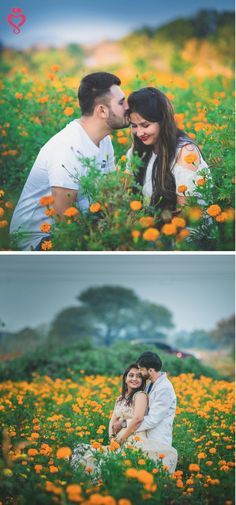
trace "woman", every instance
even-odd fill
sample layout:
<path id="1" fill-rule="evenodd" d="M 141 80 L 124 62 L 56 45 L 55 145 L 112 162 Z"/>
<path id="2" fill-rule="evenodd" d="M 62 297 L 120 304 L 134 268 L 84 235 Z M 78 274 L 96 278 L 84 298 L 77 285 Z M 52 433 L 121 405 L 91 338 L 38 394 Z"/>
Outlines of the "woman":
<path id="1" fill-rule="evenodd" d="M 177 451 L 172 447 L 163 445 L 160 440 L 159 442 L 147 438 L 146 432 L 138 432 L 138 436 L 135 435 L 135 431 L 142 420 L 148 409 L 148 395 L 143 391 L 145 384 L 145 380 L 142 376 L 136 364 L 132 364 L 124 371 L 121 396 L 119 396 L 115 403 L 114 410 L 109 423 L 109 437 L 120 444 L 126 446 L 126 444 L 142 449 L 145 455 L 156 461 L 161 459 L 163 463 L 169 469 L 170 473 L 174 472 L 177 462 Z M 74 451 L 71 464 L 75 467 L 77 463 L 81 463 L 96 470 L 96 456 L 95 458 L 96 451 L 87 444 L 80 444 Z M 126 426 L 116 434 L 115 424 L 124 422 Z M 105 453 L 109 452 L 109 446 L 102 446 L 102 452 Z"/>
<path id="2" fill-rule="evenodd" d="M 196 187 L 195 183 L 207 173 L 208 167 L 202 157 L 200 150 L 187 135 L 184 131 L 179 130 L 175 122 L 173 108 L 167 97 L 159 90 L 152 87 L 146 87 L 132 93 L 128 98 L 129 112 L 134 144 L 127 154 L 129 160 L 136 153 L 142 161 L 135 175 L 137 182 L 141 185 L 145 203 L 149 205 L 163 209 L 175 210 L 176 204 L 184 205 L 186 201 L 186 195 L 192 195 Z M 181 186 L 187 187 L 185 192 Z"/>

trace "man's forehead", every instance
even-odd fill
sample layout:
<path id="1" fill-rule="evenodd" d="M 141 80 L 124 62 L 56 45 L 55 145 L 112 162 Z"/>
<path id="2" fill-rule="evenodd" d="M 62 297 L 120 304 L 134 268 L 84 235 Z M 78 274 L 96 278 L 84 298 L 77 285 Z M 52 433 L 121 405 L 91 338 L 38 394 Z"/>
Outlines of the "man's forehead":
<path id="1" fill-rule="evenodd" d="M 119 86 L 117 85 L 112 85 L 110 89 L 110 91 L 112 95 L 113 98 L 117 98 L 119 100 L 125 97 L 124 93 L 123 92 Z"/>

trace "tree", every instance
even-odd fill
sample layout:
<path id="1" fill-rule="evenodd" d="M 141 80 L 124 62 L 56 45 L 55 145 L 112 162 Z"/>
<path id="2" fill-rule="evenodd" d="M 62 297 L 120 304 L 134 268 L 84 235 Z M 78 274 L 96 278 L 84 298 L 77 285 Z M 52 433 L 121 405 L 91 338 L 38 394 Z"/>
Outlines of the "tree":
<path id="1" fill-rule="evenodd" d="M 80 294 L 77 298 L 90 313 L 96 321 L 97 339 L 102 340 L 105 345 L 110 345 L 115 339 L 125 337 L 127 334 L 127 327 L 134 322 L 134 317 L 135 307 L 139 304 L 139 300 L 132 290 L 115 286 L 104 286 L 99 288 L 90 288 Z"/>
<path id="2" fill-rule="evenodd" d="M 56 344 L 61 344 L 72 343 L 78 341 L 87 341 L 88 343 L 89 338 L 93 336 L 95 328 L 93 322 L 91 318 L 91 313 L 85 308 L 79 307 L 70 307 L 60 312 L 54 319 L 51 326 L 48 337 L 50 342 Z"/>
<path id="3" fill-rule="evenodd" d="M 218 342 L 221 347 L 226 347 L 228 346 L 231 350 L 233 346 L 234 348 L 235 342 L 235 315 L 233 315 L 229 317 L 230 318 L 220 320 L 217 325 L 210 333 L 211 336 Z"/>
<path id="4" fill-rule="evenodd" d="M 173 328 L 172 315 L 170 311 L 166 307 L 158 305 L 145 301 L 140 301 L 136 307 L 134 320 L 133 335 L 129 335 L 138 338 L 142 338 L 163 340 L 166 336 L 160 330 Z"/>

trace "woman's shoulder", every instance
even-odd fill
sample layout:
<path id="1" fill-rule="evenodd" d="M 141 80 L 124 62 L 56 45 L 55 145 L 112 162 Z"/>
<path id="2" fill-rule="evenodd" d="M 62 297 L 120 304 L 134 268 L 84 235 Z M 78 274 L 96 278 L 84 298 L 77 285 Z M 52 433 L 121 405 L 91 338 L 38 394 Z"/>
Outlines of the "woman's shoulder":
<path id="1" fill-rule="evenodd" d="M 140 397 L 142 396 L 148 398 L 148 396 L 146 392 L 144 391 L 138 391 L 134 393 L 133 398 L 134 399 L 135 399 L 139 396 Z"/>

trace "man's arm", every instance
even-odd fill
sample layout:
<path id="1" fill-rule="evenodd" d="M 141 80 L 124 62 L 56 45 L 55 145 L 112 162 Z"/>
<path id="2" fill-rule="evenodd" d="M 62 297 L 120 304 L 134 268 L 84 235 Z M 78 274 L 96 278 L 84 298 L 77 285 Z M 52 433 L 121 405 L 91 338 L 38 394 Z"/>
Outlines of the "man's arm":
<path id="1" fill-rule="evenodd" d="M 64 213 L 67 208 L 74 205 L 76 201 L 77 195 L 78 192 L 76 190 L 60 187 L 56 187 L 54 186 L 50 189 L 52 189 L 52 195 L 54 199 L 54 204 L 53 204 L 55 211 L 56 215 L 57 215 L 61 218 L 59 219 L 64 219 Z"/>
<path id="2" fill-rule="evenodd" d="M 165 417 L 173 402 L 173 394 L 169 390 L 164 389 L 160 392 L 156 393 L 156 395 L 150 406 L 148 414 L 144 418 L 142 422 L 136 430 L 137 432 L 151 429 L 157 426 Z"/>

